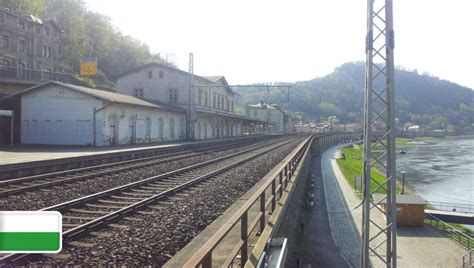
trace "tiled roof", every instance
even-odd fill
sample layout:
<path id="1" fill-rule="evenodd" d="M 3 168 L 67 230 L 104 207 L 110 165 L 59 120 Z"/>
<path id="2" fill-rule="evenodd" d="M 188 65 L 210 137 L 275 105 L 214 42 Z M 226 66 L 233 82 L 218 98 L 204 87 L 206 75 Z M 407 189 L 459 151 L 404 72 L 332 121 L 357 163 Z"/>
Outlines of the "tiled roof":
<path id="1" fill-rule="evenodd" d="M 409 195 L 403 195 L 401 194 L 396 196 L 396 203 L 399 204 L 415 204 L 422 205 L 426 204 L 425 200 L 421 197 L 418 195 L 413 194 Z M 373 195 L 375 202 L 379 202 L 382 204 L 386 204 L 387 200 L 386 199 L 382 200 L 385 196 L 386 195 L 380 194 L 375 194 Z"/>
<path id="2" fill-rule="evenodd" d="M 8 96 L 7 98 L 15 97 L 46 86 L 54 85 L 62 87 L 96 98 L 115 103 L 119 103 L 132 105 L 153 108 L 159 108 L 166 109 L 166 107 L 154 104 L 144 100 L 131 96 L 123 94 L 117 93 L 85 87 L 68 84 L 63 83 L 55 81 L 50 81 L 24 90 L 12 95 Z"/>

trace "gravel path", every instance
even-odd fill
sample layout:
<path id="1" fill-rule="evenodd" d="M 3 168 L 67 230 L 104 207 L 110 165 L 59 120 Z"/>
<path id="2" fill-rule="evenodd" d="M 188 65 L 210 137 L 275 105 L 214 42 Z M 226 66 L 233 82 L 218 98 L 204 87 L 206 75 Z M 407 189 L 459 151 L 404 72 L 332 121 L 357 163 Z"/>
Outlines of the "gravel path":
<path id="1" fill-rule="evenodd" d="M 346 212 L 360 203 L 360 199 L 358 199 L 340 171 L 335 161 L 335 154 L 338 147 L 332 147 L 322 155 L 321 162 L 323 178 L 330 224 L 333 231 L 334 238 L 341 249 L 343 254 L 353 267 L 359 267 L 359 261 L 360 239 L 362 216 L 362 207 Z M 417 227 L 399 227 L 397 238 L 397 263 L 398 267 L 461 267 L 462 262 L 461 257 L 467 252 L 453 241 L 445 236 L 435 229 L 430 226 L 425 226 L 421 228 Z M 373 267 L 383 267 L 382 262 L 374 255 L 371 259 Z M 383 220 L 382 214 L 372 213 L 372 219 L 380 224 Z"/>
<path id="2" fill-rule="evenodd" d="M 195 187 L 183 193 L 138 212 L 94 233 L 71 243 L 65 243 L 63 250 L 59 255 L 44 257 L 29 263 L 29 265 L 72 265 L 101 266 L 105 265 L 124 266 L 161 266 L 231 205 L 295 148 L 301 140 L 282 146 L 272 153 L 259 157 L 251 162 L 230 170 L 210 180 L 199 187 Z"/>

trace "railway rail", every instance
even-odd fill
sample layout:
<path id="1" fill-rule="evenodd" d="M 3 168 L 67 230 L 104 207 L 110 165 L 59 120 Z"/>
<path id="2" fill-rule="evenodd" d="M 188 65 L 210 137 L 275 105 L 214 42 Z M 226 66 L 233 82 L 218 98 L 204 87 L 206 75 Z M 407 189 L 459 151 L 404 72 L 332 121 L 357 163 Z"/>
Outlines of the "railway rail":
<path id="1" fill-rule="evenodd" d="M 12 179 L 8 180 L 0 181 L 0 197 L 4 196 L 53 186 L 83 180 L 90 179 L 99 176 L 103 176 L 123 172 L 130 170 L 162 164 L 180 160 L 205 154 L 211 152 L 216 152 L 248 145 L 256 142 L 245 140 L 239 142 L 215 146 L 194 150 L 190 150 L 170 153 L 168 154 L 128 160 L 123 161 L 80 168 L 43 174 Z"/>
<path id="2" fill-rule="evenodd" d="M 164 200 L 179 196 L 189 197 L 186 191 L 194 187 L 206 187 L 206 181 L 236 167 L 249 162 L 276 149 L 298 142 L 296 138 L 276 141 L 253 148 L 234 153 L 204 162 L 148 178 L 125 185 L 42 209 L 60 211 L 63 215 L 63 226 L 66 231 L 63 234 L 63 240 L 69 241 L 100 228 L 150 206 L 158 204 Z M 29 254 L 11 254 L 1 258 L 0 263 L 10 264 L 30 256 Z"/>

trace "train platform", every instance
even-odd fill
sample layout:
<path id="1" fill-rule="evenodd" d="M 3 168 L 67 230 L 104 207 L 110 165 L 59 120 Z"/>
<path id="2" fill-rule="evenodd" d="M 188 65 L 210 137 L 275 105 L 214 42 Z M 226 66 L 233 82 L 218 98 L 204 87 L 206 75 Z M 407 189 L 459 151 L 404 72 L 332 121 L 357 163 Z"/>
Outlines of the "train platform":
<path id="1" fill-rule="evenodd" d="M 50 160 L 83 156 L 129 151 L 148 149 L 180 146 L 187 143 L 174 143 L 155 145 L 143 145 L 145 144 L 114 147 L 110 146 L 106 147 L 83 147 L 45 146 L 35 145 L 29 146 L 25 145 L 19 146 L 13 148 L 3 147 L 0 148 L 0 165 L 4 165 L 25 163 L 29 162 Z"/>
<path id="2" fill-rule="evenodd" d="M 361 201 L 355 194 L 353 190 L 345 179 L 336 163 L 335 157 L 338 147 L 333 147 L 323 153 L 321 160 L 321 164 L 324 184 L 328 214 L 333 237 L 345 258 L 349 262 L 351 266 L 359 267 L 361 227 L 362 221 L 362 208 L 354 209 Z M 433 227 L 426 225 L 423 227 L 398 227 L 397 242 L 397 263 L 398 267 L 462 267 L 462 257 L 466 252 L 466 250 Z M 375 214 L 372 218 L 375 222 L 380 222 L 384 221 L 384 216 Z M 382 263 L 375 256 L 371 256 L 371 260 L 375 266 Z"/>
<path id="3" fill-rule="evenodd" d="M 194 144 L 222 141 L 223 139 L 218 140 L 194 141 L 180 141 L 163 143 L 145 144 L 126 145 L 97 147 L 81 146 L 53 146 L 31 145 L 20 145 L 13 147 L 4 146 L 0 147 L 0 166 L 4 165 L 19 164 L 39 161 L 43 161 L 61 159 L 85 156 L 97 155 L 113 153 L 138 151 L 148 149 L 170 148 Z M 225 139 L 230 141 L 243 138 L 242 137 Z"/>

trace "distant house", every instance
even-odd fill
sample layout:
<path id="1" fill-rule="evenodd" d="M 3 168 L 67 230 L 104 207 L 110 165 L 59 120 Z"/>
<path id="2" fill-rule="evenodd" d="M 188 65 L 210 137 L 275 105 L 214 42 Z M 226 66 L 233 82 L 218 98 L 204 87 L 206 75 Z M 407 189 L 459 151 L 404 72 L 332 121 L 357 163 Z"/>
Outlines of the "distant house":
<path id="1" fill-rule="evenodd" d="M 292 121 L 289 115 L 276 104 L 266 103 L 262 101 L 256 104 L 248 104 L 246 107 L 246 114 L 248 117 L 268 122 L 269 124 L 269 132 L 272 134 L 284 134 L 293 133 L 294 131 L 292 128 Z"/>
<path id="2" fill-rule="evenodd" d="M 421 132 L 422 130 L 419 125 L 414 125 L 407 128 L 408 133 L 409 132 Z"/>

